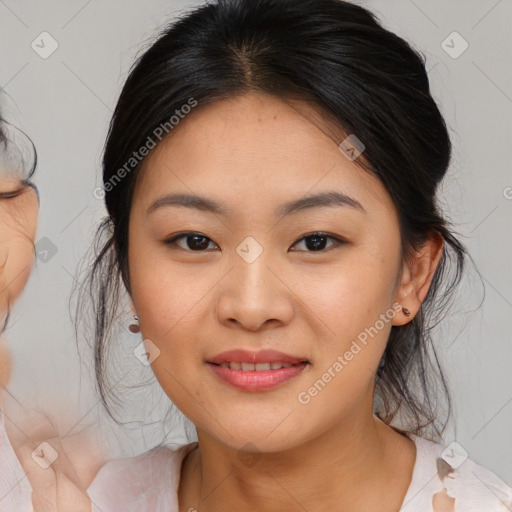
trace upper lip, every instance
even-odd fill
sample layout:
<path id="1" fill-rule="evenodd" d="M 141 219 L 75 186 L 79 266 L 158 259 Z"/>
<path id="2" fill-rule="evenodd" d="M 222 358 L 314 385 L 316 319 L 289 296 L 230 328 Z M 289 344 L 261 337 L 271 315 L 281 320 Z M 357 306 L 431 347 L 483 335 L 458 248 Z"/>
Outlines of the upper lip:
<path id="1" fill-rule="evenodd" d="M 242 362 L 251 363 L 280 362 L 290 364 L 296 364 L 304 362 L 308 362 L 306 358 L 293 356 L 274 350 L 269 349 L 257 351 L 258 352 L 241 349 L 236 349 L 224 352 L 223 352 L 206 361 L 210 363 L 219 364 L 226 362 Z"/>

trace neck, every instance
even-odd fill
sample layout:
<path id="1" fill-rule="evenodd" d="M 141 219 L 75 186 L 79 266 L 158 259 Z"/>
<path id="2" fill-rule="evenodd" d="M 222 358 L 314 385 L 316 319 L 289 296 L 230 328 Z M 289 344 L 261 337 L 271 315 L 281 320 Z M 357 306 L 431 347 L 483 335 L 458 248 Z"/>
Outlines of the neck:
<path id="1" fill-rule="evenodd" d="M 220 444 L 203 431 L 198 430 L 199 449 L 191 453 L 183 465 L 179 496 L 180 510 L 199 510 L 203 512 L 215 512 L 229 510 L 260 511 L 276 512 L 284 510 L 338 510 L 341 502 L 345 512 L 376 511 L 382 512 L 399 510 L 409 486 L 416 454 L 414 442 L 390 428 L 372 414 L 366 412 L 340 423 L 313 439 L 285 452 L 258 454 L 247 459 L 237 451 Z"/>

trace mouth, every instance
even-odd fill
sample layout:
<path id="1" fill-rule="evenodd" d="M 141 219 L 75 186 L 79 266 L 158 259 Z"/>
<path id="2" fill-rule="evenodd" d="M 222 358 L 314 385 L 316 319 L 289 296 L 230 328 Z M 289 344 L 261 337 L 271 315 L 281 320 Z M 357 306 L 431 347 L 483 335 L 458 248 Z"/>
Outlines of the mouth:
<path id="1" fill-rule="evenodd" d="M 242 350 L 225 352 L 205 361 L 221 381 L 244 391 L 261 391 L 271 389 L 299 375 L 311 364 L 309 360 L 270 350 L 266 350 L 258 352 L 253 352 Z"/>
<path id="2" fill-rule="evenodd" d="M 273 369 L 279 369 L 288 365 L 294 365 L 310 362 L 304 357 L 299 357 L 274 350 L 269 349 L 257 351 L 252 351 L 241 349 L 236 349 L 218 354 L 212 358 L 206 359 L 208 363 L 219 365 L 228 364 L 232 369 L 248 371 L 267 371 Z M 270 364 L 270 367 L 265 366 Z M 235 368 L 231 367 L 233 364 Z"/>

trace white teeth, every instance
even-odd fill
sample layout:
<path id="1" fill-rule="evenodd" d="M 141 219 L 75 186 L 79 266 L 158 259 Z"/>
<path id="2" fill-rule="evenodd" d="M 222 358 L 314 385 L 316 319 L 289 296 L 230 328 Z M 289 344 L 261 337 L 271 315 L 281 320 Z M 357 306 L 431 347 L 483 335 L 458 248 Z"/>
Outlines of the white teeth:
<path id="1" fill-rule="evenodd" d="M 224 368 L 230 368 L 231 370 L 246 371 L 264 371 L 275 370 L 283 368 L 288 368 L 294 365 L 288 363 L 274 362 L 253 363 L 243 362 L 224 362 L 219 365 Z"/>

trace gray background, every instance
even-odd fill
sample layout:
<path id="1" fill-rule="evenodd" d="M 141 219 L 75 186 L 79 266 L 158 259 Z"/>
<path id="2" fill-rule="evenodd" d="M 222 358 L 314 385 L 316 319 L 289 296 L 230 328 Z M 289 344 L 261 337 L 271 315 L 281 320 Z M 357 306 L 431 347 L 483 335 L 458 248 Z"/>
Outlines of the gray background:
<path id="1" fill-rule="evenodd" d="M 127 71 L 139 49 L 174 15 L 199 2 L 149 0 L 101 2 L 97 0 L 48 1 L 0 0 L 0 85 L 12 99 L 9 105 L 10 118 L 31 135 L 38 149 L 39 163 L 35 178 L 41 194 L 40 220 L 37 241 L 44 239 L 38 249 L 51 242 L 58 252 L 50 257 L 40 254 L 25 294 L 15 308 L 6 336 L 15 356 L 15 369 L 10 390 L 23 406 L 67 412 L 63 421 L 72 429 L 79 417 L 90 424 L 106 424 L 87 372 L 80 377 L 80 365 L 68 310 L 68 297 L 76 276 L 77 263 L 89 246 L 94 228 L 105 211 L 92 192 L 100 182 L 100 159 L 108 123 Z M 455 440 L 469 452 L 469 456 L 512 484 L 512 327 L 512 228 L 511 118 L 512 110 L 512 0 L 392 0 L 358 1 L 375 12 L 384 25 L 408 40 L 426 55 L 433 96 L 439 103 L 448 124 L 454 146 L 453 162 L 442 191 L 442 205 L 469 249 L 483 280 L 470 267 L 452 315 L 437 333 L 444 347 L 443 360 L 453 392 L 457 427 L 446 434 L 445 445 Z M 135 454 L 153 445 L 162 432 L 152 429 L 138 430 L 136 423 L 131 430 L 112 426 L 102 434 L 107 441 L 120 440 L 110 445 L 115 453 Z M 46 30 L 59 45 L 55 52 L 44 60 L 30 45 Z M 462 49 L 459 36 L 449 36 L 456 30 L 469 46 L 457 59 L 449 55 Z M 166 405 L 156 393 L 144 406 Z M 175 441 L 181 435 L 178 427 L 168 437 Z M 140 414 L 144 408 L 140 401 L 132 412 Z"/>

